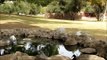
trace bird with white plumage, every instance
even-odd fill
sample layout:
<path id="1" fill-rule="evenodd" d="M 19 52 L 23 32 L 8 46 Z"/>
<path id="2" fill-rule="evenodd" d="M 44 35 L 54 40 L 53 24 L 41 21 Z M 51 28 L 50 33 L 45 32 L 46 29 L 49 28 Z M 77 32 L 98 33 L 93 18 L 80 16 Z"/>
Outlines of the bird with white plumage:
<path id="1" fill-rule="evenodd" d="M 0 49 L 0 55 L 4 55 L 5 51 L 5 49 Z"/>
<path id="2" fill-rule="evenodd" d="M 15 45 L 17 44 L 17 40 L 15 36 L 13 34 L 11 37 L 10 35 L 10 42 L 11 40 L 10 44 L 11 42 L 14 46 Z"/>

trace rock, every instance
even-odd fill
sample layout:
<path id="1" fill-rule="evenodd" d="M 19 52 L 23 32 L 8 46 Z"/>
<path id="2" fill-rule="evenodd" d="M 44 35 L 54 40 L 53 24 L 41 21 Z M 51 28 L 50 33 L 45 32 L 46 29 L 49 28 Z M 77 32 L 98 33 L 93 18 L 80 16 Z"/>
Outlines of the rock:
<path id="1" fill-rule="evenodd" d="M 78 31 L 72 35 L 76 36 L 75 37 L 75 39 L 79 42 L 77 43 L 84 44 L 90 42 L 92 42 L 94 39 L 91 35 L 85 32 L 81 31 Z"/>
<path id="2" fill-rule="evenodd" d="M 61 55 L 56 55 L 49 57 L 41 57 L 37 55 L 35 59 L 36 60 L 72 60 L 68 57 L 67 57 Z"/>
<path id="3" fill-rule="evenodd" d="M 21 56 L 23 57 L 19 60 L 36 60 L 34 56 Z"/>
<path id="4" fill-rule="evenodd" d="M 65 43 L 63 44 L 68 45 L 75 45 L 79 42 L 74 38 L 76 38 L 75 35 L 68 35 L 66 41 L 65 39 Z"/>
<path id="5" fill-rule="evenodd" d="M 51 38 L 58 40 L 65 40 L 62 38 L 66 38 L 66 35 L 64 33 L 60 33 L 56 31 L 53 31 L 53 37 Z"/>
<path id="6" fill-rule="evenodd" d="M 23 41 L 31 41 L 33 39 L 29 38 L 24 38 Z"/>
<path id="7" fill-rule="evenodd" d="M 7 55 L 1 56 L 0 55 L 0 60 L 35 60 L 35 57 L 31 56 L 28 56 L 27 54 L 19 52 L 18 50 L 16 53 Z"/>
<path id="8" fill-rule="evenodd" d="M 84 48 L 82 49 L 79 50 L 83 53 L 90 54 L 96 53 L 96 49 L 92 48 Z"/>
<path id="9" fill-rule="evenodd" d="M 10 44 L 5 40 L 0 40 L 0 47 L 3 46 L 1 47 L 6 46 Z"/>
<path id="10" fill-rule="evenodd" d="M 72 60 L 70 58 L 60 55 L 54 55 L 56 56 L 52 56 L 46 59 L 47 60 Z"/>
<path id="11" fill-rule="evenodd" d="M 78 42 L 74 39 L 72 38 L 70 38 L 66 40 L 64 44 L 67 45 L 76 45 Z"/>
<path id="12" fill-rule="evenodd" d="M 105 60 L 105 59 L 96 55 L 92 55 L 82 54 L 84 55 L 80 55 L 77 59 L 78 60 Z"/>

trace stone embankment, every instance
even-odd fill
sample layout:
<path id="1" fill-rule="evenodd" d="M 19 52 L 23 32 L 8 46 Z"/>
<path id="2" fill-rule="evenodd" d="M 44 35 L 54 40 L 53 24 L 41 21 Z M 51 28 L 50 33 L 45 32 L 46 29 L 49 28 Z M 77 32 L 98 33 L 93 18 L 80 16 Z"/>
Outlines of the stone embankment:
<path id="1" fill-rule="evenodd" d="M 32 28 L 28 29 L 24 28 L 20 28 L 16 29 L 0 29 L 0 47 L 2 47 L 8 45 L 7 41 L 9 37 L 13 35 L 17 37 L 15 38 L 23 38 L 21 39 L 30 38 L 28 39 L 37 38 L 46 38 L 52 40 L 56 40 L 64 44 L 65 45 L 70 45 L 68 46 L 77 45 L 83 48 L 80 49 L 80 50 L 82 53 L 82 55 L 79 55 L 81 56 L 76 59 L 79 60 L 103 60 L 107 59 L 107 42 L 100 40 L 101 41 L 97 41 L 94 37 L 87 33 L 80 31 L 75 32 L 73 33 L 69 33 L 65 31 L 67 30 L 63 28 L 59 28 L 55 30 L 52 30 L 41 28 L 36 29 Z M 43 58 L 39 57 L 29 56 L 25 54 L 24 55 L 20 52 L 16 52 L 16 53 L 3 56 L 0 56 L 0 60 L 8 60 L 6 59 L 7 57 L 11 59 L 9 60 L 16 60 L 14 59 L 23 60 L 70 60 L 69 58 L 59 55 L 57 55 L 49 57 Z M 13 57 L 14 56 L 16 57 Z"/>

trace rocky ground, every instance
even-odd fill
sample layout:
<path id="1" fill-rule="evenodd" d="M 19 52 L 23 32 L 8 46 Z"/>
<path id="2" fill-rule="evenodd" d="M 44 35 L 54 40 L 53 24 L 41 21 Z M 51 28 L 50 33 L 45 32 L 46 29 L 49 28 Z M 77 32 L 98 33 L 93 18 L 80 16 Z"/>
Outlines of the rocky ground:
<path id="1" fill-rule="evenodd" d="M 67 34 L 66 29 L 62 28 L 58 28 L 54 30 L 52 30 L 41 28 L 37 27 L 39 28 L 14 28 L 10 29 L 12 28 L 7 29 L 9 28 L 0 29 L 0 46 L 4 46 L 9 44 L 6 43 L 6 39 L 7 39 L 11 36 L 13 35 L 17 37 L 18 38 L 23 38 L 21 39 L 28 38 L 30 39 L 35 38 L 45 38 L 53 40 L 57 40 L 65 45 L 71 46 L 73 45 L 77 45 L 83 47 L 79 50 L 82 52 L 82 55 L 79 55 L 81 56 L 76 59 L 79 60 L 103 60 L 107 59 L 107 42 L 100 40 L 97 41 L 96 38 L 95 38 L 89 34 L 82 31 L 78 31 L 73 33 L 68 33 Z M 67 57 L 61 56 L 62 55 L 57 55 L 49 57 L 44 57 L 44 58 L 40 56 L 30 56 L 24 53 L 20 52 L 17 52 L 15 53 L 2 56 L 0 56 L 0 60 L 8 60 L 6 59 L 11 60 L 71 60 Z"/>

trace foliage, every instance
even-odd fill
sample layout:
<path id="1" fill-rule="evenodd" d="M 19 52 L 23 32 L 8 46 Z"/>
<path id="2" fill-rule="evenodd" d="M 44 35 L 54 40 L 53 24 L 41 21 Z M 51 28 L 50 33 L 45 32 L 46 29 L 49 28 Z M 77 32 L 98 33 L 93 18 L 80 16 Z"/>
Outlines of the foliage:
<path id="1" fill-rule="evenodd" d="M 45 45 L 47 46 L 43 49 L 42 50 L 45 54 L 47 56 L 57 55 L 58 53 L 58 46 L 54 44 L 47 44 L 49 45 Z"/>
<path id="2" fill-rule="evenodd" d="M 20 1 L 19 3 L 17 2 L 15 3 L 16 11 L 16 12 L 20 13 L 29 14 L 31 8 L 28 2 Z M 26 7 L 26 5 L 27 5 L 27 6 Z"/>
<path id="3" fill-rule="evenodd" d="M 51 2 L 54 0 L 24 0 L 30 3 L 32 3 L 36 4 L 40 6 L 46 6 Z"/>
<path id="4" fill-rule="evenodd" d="M 46 11 L 47 7 L 44 7 L 40 8 L 40 13 L 44 14 Z"/>
<path id="5" fill-rule="evenodd" d="M 39 13 L 40 11 L 40 6 L 37 5 L 33 3 L 29 6 L 31 7 L 30 11 L 31 12 L 29 13 L 34 15 Z"/>
<path id="6" fill-rule="evenodd" d="M 87 12 L 93 13 L 94 11 L 93 7 L 90 5 L 88 5 L 84 8 L 86 13 Z"/>
<path id="7" fill-rule="evenodd" d="M 79 0 L 70 0 L 66 2 L 68 3 L 67 4 L 65 10 L 66 8 L 66 12 L 70 12 L 68 11 L 75 12 L 79 12 L 81 10 L 82 4 L 82 0 L 81 1 Z"/>
<path id="8" fill-rule="evenodd" d="M 102 20 L 100 19 L 103 12 L 104 14 L 105 5 L 106 7 L 107 0 L 89 0 L 89 1 L 94 8 L 95 11 L 94 12 L 96 13 L 96 17 L 98 21 Z"/>
<path id="9" fill-rule="evenodd" d="M 0 9 L 1 7 L 0 12 L 11 14 L 13 11 L 14 13 L 14 4 L 10 3 L 4 3 L 6 4 L 1 4 L 0 7 Z"/>
<path id="10" fill-rule="evenodd" d="M 58 13 L 62 13 L 63 11 L 63 13 L 70 12 L 77 12 L 81 10 L 82 2 L 79 0 L 56 0 L 52 2 L 47 6 L 47 11 L 52 12 Z"/>
<path id="11" fill-rule="evenodd" d="M 5 3 L 0 5 L 0 9 L 1 7 L 0 12 L 11 14 L 12 13 L 19 14 L 20 13 L 25 15 L 30 14 L 34 14 L 34 15 L 40 12 L 40 6 L 38 6 L 38 5 L 33 3 L 29 3 L 23 0 L 19 0 L 17 1 L 13 1 L 13 3 Z"/>

